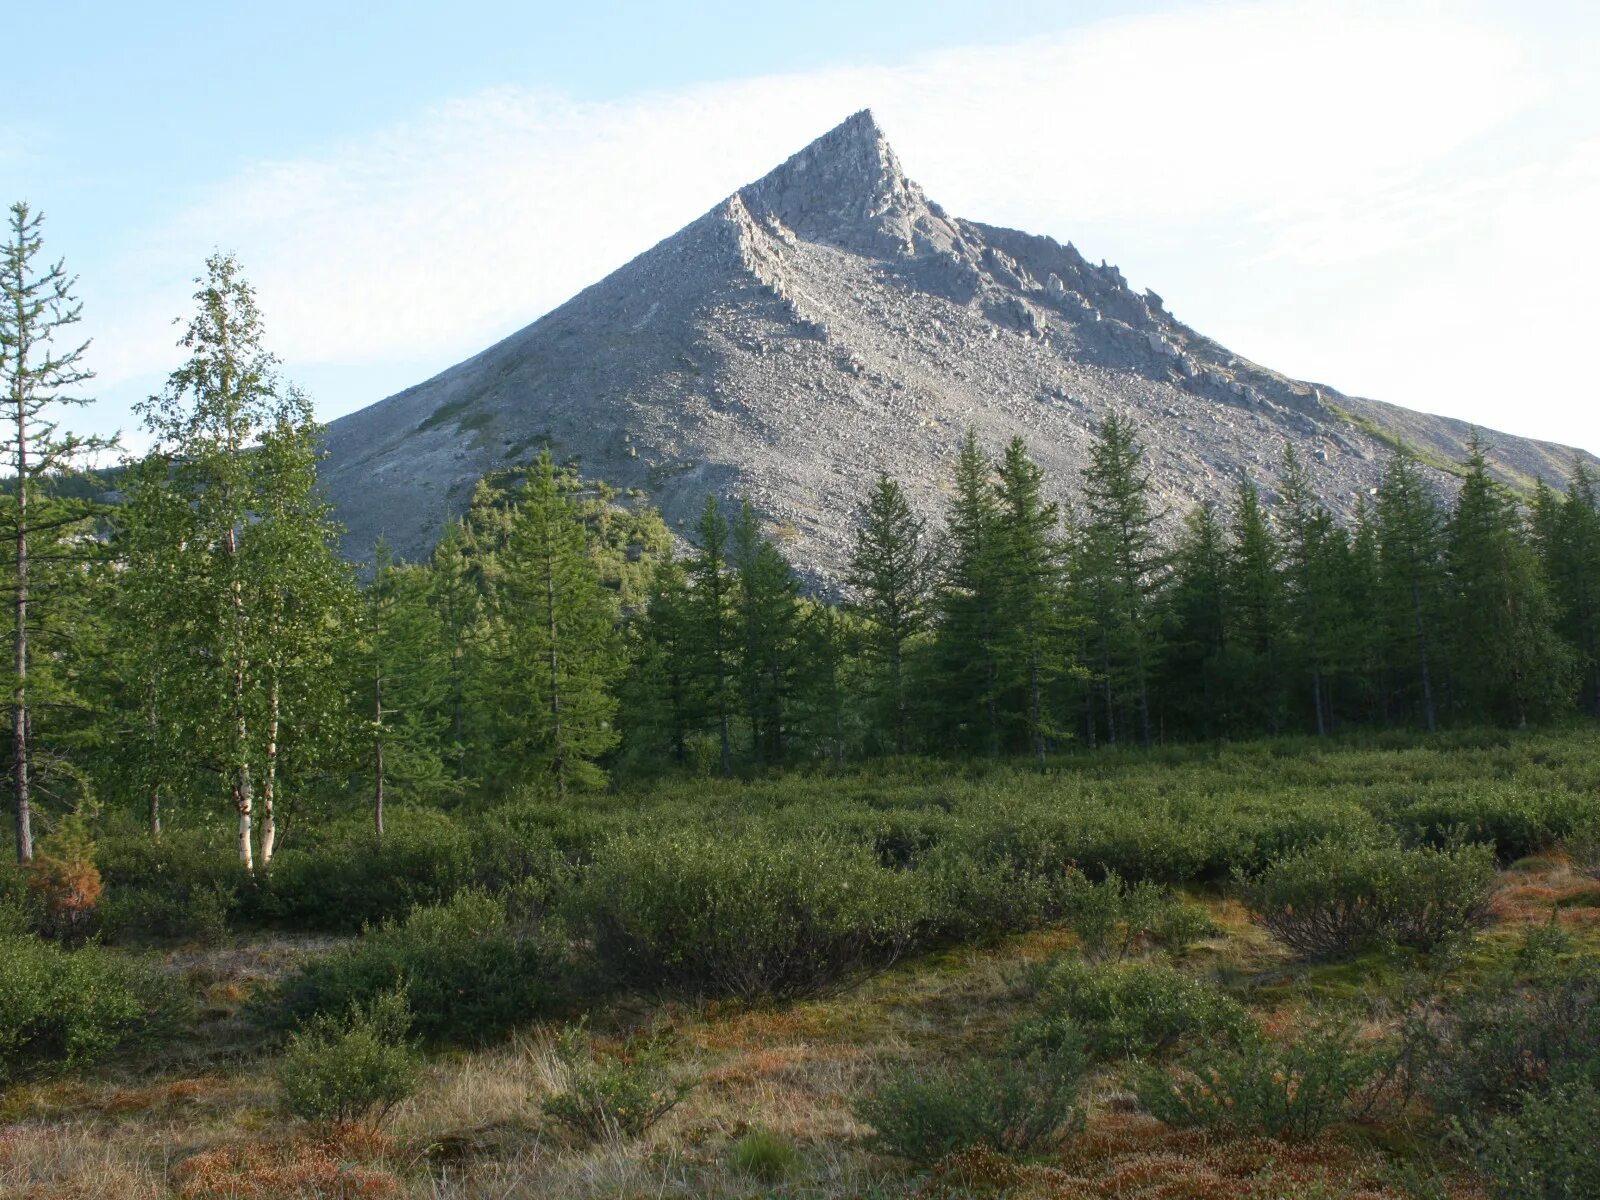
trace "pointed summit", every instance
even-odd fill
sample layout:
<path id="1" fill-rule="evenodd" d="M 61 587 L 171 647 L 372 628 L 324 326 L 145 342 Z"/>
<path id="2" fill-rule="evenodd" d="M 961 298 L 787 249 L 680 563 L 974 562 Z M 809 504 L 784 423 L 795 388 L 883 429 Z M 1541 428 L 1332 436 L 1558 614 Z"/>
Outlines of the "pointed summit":
<path id="1" fill-rule="evenodd" d="M 805 147 L 763 178 L 738 193 L 756 220 L 776 221 L 803 238 L 879 255 L 899 257 L 914 254 L 925 241 L 946 242 L 950 232 L 947 222 L 933 213 L 919 187 L 907 178 L 870 109 L 862 109 Z"/>

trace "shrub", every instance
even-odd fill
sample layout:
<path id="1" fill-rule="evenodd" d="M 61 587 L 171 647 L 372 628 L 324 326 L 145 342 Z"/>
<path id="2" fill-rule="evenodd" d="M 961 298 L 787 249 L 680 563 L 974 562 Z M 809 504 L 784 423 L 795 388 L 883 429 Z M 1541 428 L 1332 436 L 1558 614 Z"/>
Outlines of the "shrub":
<path id="1" fill-rule="evenodd" d="M 565 1031 L 555 1042 L 554 1055 L 561 1082 L 556 1091 L 542 1099 L 541 1110 L 586 1143 L 608 1138 L 640 1136 L 680 1103 L 696 1084 L 679 1078 L 670 1062 L 671 1043 L 663 1037 L 630 1038 L 618 1053 L 598 1054 L 582 1023 Z"/>
<path id="2" fill-rule="evenodd" d="M 1242 894 L 1254 920 L 1295 952 L 1307 958 L 1337 958 L 1389 940 L 1418 949 L 1430 949 L 1487 923 L 1495 873 L 1492 848 L 1485 846 L 1408 850 L 1392 844 L 1328 840 L 1275 859 L 1259 873 L 1243 881 Z"/>
<path id="3" fill-rule="evenodd" d="M 1149 1067 L 1136 1074 L 1135 1091 L 1146 1112 L 1170 1126 L 1207 1128 L 1235 1134 L 1262 1134 L 1276 1137 L 1309 1138 L 1358 1112 L 1388 1058 L 1379 1050 L 1359 1047 L 1348 1027 L 1339 1023 L 1318 1022 L 1293 1042 L 1282 1044 L 1250 1037 L 1234 1048 L 1194 1050 L 1172 1071 Z"/>
<path id="4" fill-rule="evenodd" d="M 573 914 L 593 943 L 601 965 L 619 982 L 650 990 L 728 996 L 745 1002 L 827 994 L 863 971 L 891 964 L 912 942 L 926 914 L 923 885 L 916 872 L 884 870 L 866 848 L 821 835 L 778 843 L 752 832 L 717 838 L 663 834 L 612 839 L 585 875 L 573 903 Z"/>
<path id="5" fill-rule="evenodd" d="M 1213 929 L 1209 918 L 1200 907 L 1183 902 L 1169 890 L 1145 880 L 1130 886 L 1113 870 L 1099 883 L 1094 883 L 1076 869 L 1069 869 L 1063 878 L 1063 907 L 1067 923 L 1080 939 L 1085 954 L 1093 958 L 1122 958 L 1134 951 L 1160 946 L 1181 950 Z"/>
<path id="6" fill-rule="evenodd" d="M 938 850 L 916 871 L 927 887 L 929 913 L 927 926 L 920 940 L 928 944 L 955 944 L 989 941 L 1008 934 L 1027 931 L 1061 919 L 1066 911 L 1068 888 L 1065 878 L 1021 869 L 1007 863 L 985 863 L 958 852 Z"/>
<path id="7" fill-rule="evenodd" d="M 106 887 L 96 913 L 101 934 L 108 939 L 177 938 L 211 942 L 221 939 L 238 906 L 241 891 L 255 886 L 243 873 L 236 855 L 199 832 L 169 831 L 159 842 L 144 836 L 102 839 L 96 858 Z"/>
<path id="8" fill-rule="evenodd" d="M 1022 1023 L 1017 1034 L 1030 1045 L 1055 1046 L 1080 1036 L 1088 1053 L 1094 1058 L 1143 1057 L 1165 1053 L 1187 1038 L 1215 1043 L 1236 1041 L 1251 1027 L 1245 1007 L 1213 987 L 1166 966 L 1144 963 L 1093 966 L 1072 960 L 1052 966 L 1040 979 L 1041 1012 Z"/>
<path id="9" fill-rule="evenodd" d="M 249 915 L 255 920 L 306 929 L 350 932 L 404 917 L 414 906 L 442 904 L 472 883 L 472 837 L 440 811 L 399 808 L 390 812 L 382 845 L 376 845 L 369 827 L 342 821 L 323 832 L 317 845 L 282 850 L 274 859 L 263 886 L 252 897 Z"/>
<path id="10" fill-rule="evenodd" d="M 1565 845 L 1575 869 L 1591 878 L 1600 879 L 1600 821 L 1592 820 L 1573 831 L 1566 841 Z"/>
<path id="11" fill-rule="evenodd" d="M 175 1034 L 189 1014 L 188 999 L 158 970 L 96 946 L 68 952 L 28 934 L 0 934 L 0 1085 L 27 1075 L 94 1064 L 115 1054 Z"/>
<path id="12" fill-rule="evenodd" d="M 921 1164 L 934 1163 L 952 1152 L 978 1146 L 1009 1154 L 1027 1154 L 1047 1147 L 1083 1125 L 1084 1115 L 1078 1105 L 1087 1063 L 1081 1046 L 1070 1042 L 1059 1047 L 937 1066 L 910 1063 L 890 1073 L 877 1088 L 859 1098 L 853 1107 L 857 1117 L 874 1129 L 874 1144 L 884 1152 Z"/>
<path id="13" fill-rule="evenodd" d="M 1471 1126 L 1494 1114 L 1512 1111 L 1523 1096 L 1567 1084 L 1600 1088 L 1600 965 L 1591 960 L 1567 963 L 1537 953 L 1521 974 L 1507 974 L 1488 982 L 1449 1005 L 1440 1017 L 1436 1041 L 1423 1063 L 1423 1091 L 1437 1113 Z"/>
<path id="14" fill-rule="evenodd" d="M 41 934 L 67 942 L 80 942 L 89 934 L 103 886 L 100 874 L 94 863 L 95 846 L 82 815 L 75 812 L 62 820 L 50 836 L 41 841 L 37 855 L 26 869 L 28 886 L 37 898 L 36 910 Z"/>
<path id="15" fill-rule="evenodd" d="M 311 1019 L 304 1029 L 291 1037 L 276 1074 L 286 1109 L 302 1119 L 342 1122 L 367 1121 L 374 1129 L 382 1124 L 395 1105 L 413 1093 L 423 1065 L 421 1055 L 409 1039 L 412 1019 L 403 990 L 382 993 L 368 1005 L 353 1007 L 343 1019 L 323 1013 Z"/>
<path id="16" fill-rule="evenodd" d="M 777 1183 L 792 1174 L 798 1162 L 798 1153 L 793 1143 L 767 1130 L 755 1129 L 746 1133 L 733 1144 L 729 1152 L 729 1164 L 735 1171 L 768 1183 Z"/>
<path id="17" fill-rule="evenodd" d="M 381 927 L 348 947 L 307 962 L 252 1004 L 257 1020 L 271 1028 L 288 1029 L 319 1014 L 336 1015 L 373 1002 L 383 993 L 405 986 L 417 1034 L 431 1042 L 478 1043 L 522 1022 L 559 1013 L 570 1003 L 574 971 L 566 941 L 557 929 L 513 926 L 500 903 L 480 892 L 464 892 L 445 905 L 418 908 L 402 923 Z"/>
<path id="18" fill-rule="evenodd" d="M 1600 1194 L 1600 1093 L 1591 1085 L 1571 1083 L 1559 1086 L 1546 1095 L 1527 1095 L 1518 1111 L 1495 1118 L 1473 1140 L 1473 1152 L 1492 1196 L 1499 1200 L 1587 1200 Z"/>

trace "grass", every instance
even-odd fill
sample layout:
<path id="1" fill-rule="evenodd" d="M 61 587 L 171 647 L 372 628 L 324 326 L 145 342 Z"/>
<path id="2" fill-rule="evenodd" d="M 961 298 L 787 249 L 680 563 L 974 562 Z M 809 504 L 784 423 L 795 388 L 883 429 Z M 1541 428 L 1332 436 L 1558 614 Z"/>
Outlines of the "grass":
<path id="1" fill-rule="evenodd" d="M 282 1113 L 272 1082 L 272 1052 L 238 1017 L 251 992 L 338 939 L 256 933 L 213 948 L 151 950 L 202 997 L 196 1034 L 170 1053 L 71 1077 L 20 1084 L 0 1095 L 0 1195 L 36 1200 L 115 1195 L 133 1200 L 298 1200 L 315 1196 L 427 1198 L 754 1197 L 1030 1197 L 1398 1200 L 1416 1194 L 1471 1200 L 1482 1193 L 1406 1114 L 1298 1143 L 1171 1130 L 1136 1112 L 1121 1063 L 1097 1065 L 1089 1081 L 1087 1133 L 1034 1160 L 961 1152 L 921 1175 L 872 1153 L 851 1101 L 894 1065 L 996 1052 L 1032 1003 L 1028 970 L 1081 949 L 1066 928 L 1052 927 L 906 960 L 837 995 L 775 1007 L 621 998 L 590 1015 L 597 1048 L 615 1050 L 642 1031 L 671 1035 L 679 1066 L 701 1083 L 644 1138 L 578 1146 L 539 1110 L 562 1077 L 552 1027 L 526 1026 L 491 1047 L 433 1055 L 415 1096 L 399 1105 L 382 1135 L 294 1121 Z M 1304 742 L 1113 753 L 1037 773 L 1017 767 L 905 763 L 879 772 L 802 775 L 767 781 L 667 783 L 651 792 L 576 800 L 573 806 L 608 827 L 693 818 L 706 828 L 803 824 L 824 809 L 835 820 L 935 811 L 958 823 L 1020 801 L 1085 812 L 1118 811 L 1131 826 L 1159 818 L 1206 822 L 1211 814 L 1334 806 L 1393 818 L 1417 802 L 1445 800 L 1477 813 L 1485 797 L 1535 797 L 1550 810 L 1600 794 L 1600 761 L 1593 732 L 1530 736 L 1474 735 L 1433 742 L 1369 739 L 1328 747 Z M 1244 1001 L 1271 1036 L 1291 1036 L 1309 1009 L 1338 1000 L 1363 1005 L 1367 1033 L 1392 1028 L 1414 953 L 1372 950 L 1344 963 L 1299 963 L 1251 922 L 1225 880 L 1190 879 L 1183 892 L 1206 909 L 1216 931 L 1164 960 Z M 1526 929 L 1554 920 L 1583 952 L 1600 953 L 1600 882 L 1583 875 L 1555 850 L 1543 849 L 1503 864 L 1494 903 L 1497 923 L 1479 936 L 1456 969 L 1468 978 L 1508 962 Z M 756 1140 L 783 1147 L 781 1172 L 752 1170 L 737 1148 Z"/>

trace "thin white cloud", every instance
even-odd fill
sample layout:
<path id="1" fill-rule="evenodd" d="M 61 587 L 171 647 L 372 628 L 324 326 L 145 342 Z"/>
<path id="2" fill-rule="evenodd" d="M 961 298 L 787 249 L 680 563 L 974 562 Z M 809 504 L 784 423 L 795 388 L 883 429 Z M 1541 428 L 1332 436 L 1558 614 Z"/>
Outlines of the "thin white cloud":
<path id="1" fill-rule="evenodd" d="M 90 299 L 104 329 L 97 346 L 103 380 L 136 381 L 163 370 L 172 361 L 170 317 L 186 308 L 187 278 L 213 244 L 237 248 L 260 290 L 275 344 L 289 365 L 444 364 L 531 320 L 705 210 L 859 107 L 873 107 L 913 177 L 953 213 L 1074 239 L 1085 253 L 1118 261 L 1140 285 L 1154 285 L 1186 320 L 1272 366 L 1403 403 L 1477 413 L 1502 386 L 1478 358 L 1500 352 L 1508 370 L 1525 370 L 1521 349 L 1540 327 L 1582 336 L 1560 313 L 1583 309 L 1585 279 L 1562 264 L 1594 260 L 1595 155 L 1573 128 L 1545 141 L 1518 133 L 1561 102 L 1564 84 L 1541 60 L 1547 49 L 1482 13 L 1439 3 L 1301 2 L 1210 6 L 1106 23 L 1028 44 L 944 51 L 891 67 L 858 66 L 713 84 L 597 105 L 519 89 L 497 89 L 441 106 L 322 158 L 264 164 L 215 186 L 169 226 L 149 233 L 116 273 L 125 286 Z M 1499 422 L 1600 444 L 1600 425 L 1523 408 Z M 1486 348 L 1477 314 L 1492 312 L 1503 341 Z M 381 397 L 334 396 L 329 415 Z M 1299 316 L 1286 298 L 1317 291 L 1307 280 L 1326 280 Z"/>

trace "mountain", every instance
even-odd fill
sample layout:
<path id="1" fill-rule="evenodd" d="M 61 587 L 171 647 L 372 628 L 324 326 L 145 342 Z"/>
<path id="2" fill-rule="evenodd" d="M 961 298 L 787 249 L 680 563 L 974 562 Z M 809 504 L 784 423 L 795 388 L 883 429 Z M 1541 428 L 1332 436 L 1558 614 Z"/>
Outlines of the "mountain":
<path id="1" fill-rule="evenodd" d="M 1071 244 L 949 216 L 907 178 L 870 112 L 861 111 L 692 223 L 521 331 L 431 379 L 331 424 L 323 476 L 355 557 L 367 557 L 380 533 L 401 556 L 422 556 L 486 470 L 529 462 L 546 443 L 589 476 L 645 491 L 677 531 L 690 528 L 707 492 L 747 497 L 813 581 L 836 579 L 848 553 L 852 510 L 879 469 L 897 476 L 926 515 L 939 514 L 955 449 L 969 424 L 992 450 L 1019 433 L 1064 498 L 1069 498 L 1100 420 L 1118 410 L 1136 419 L 1158 490 L 1176 514 L 1198 499 L 1228 497 L 1243 470 L 1271 489 L 1286 441 L 1296 444 L 1326 504 L 1344 515 L 1376 485 L 1388 447 L 1404 440 L 1438 471 L 1463 454 L 1469 426 L 1286 377 L 1237 356 L 1174 318 L 1154 292 L 1134 292 L 1115 266 L 1091 263 Z M 1552 443 L 1488 434 L 1495 470 L 1514 487 L 1563 478 L 1574 452 Z"/>

